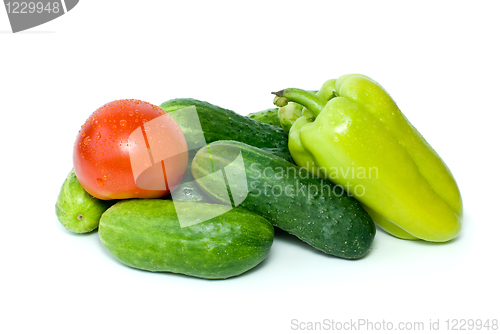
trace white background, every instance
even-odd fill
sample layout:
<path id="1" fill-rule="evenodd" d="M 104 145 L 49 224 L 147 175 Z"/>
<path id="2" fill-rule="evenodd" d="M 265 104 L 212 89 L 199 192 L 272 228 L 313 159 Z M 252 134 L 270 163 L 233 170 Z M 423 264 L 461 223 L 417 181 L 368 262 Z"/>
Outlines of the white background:
<path id="1" fill-rule="evenodd" d="M 499 319 L 499 245 L 498 182 L 499 60 L 499 3 L 495 1 L 369 2 L 351 1 L 263 2 L 83 0 L 65 16 L 25 32 L 12 35 L 5 11 L 0 7 L 0 70 L 1 219 L 0 332 L 5 333 L 195 333 L 280 333 L 293 332 L 292 319 L 303 322 L 331 319 L 341 322 L 360 319 L 376 322 L 423 322 L 427 330 L 431 321 L 440 320 L 440 331 L 445 332 L 447 319 Z M 157 104 L 176 97 L 194 97 L 244 114 L 272 107 L 272 91 L 293 86 L 316 90 L 323 81 L 352 72 L 366 74 L 379 82 L 394 98 L 403 112 L 448 164 L 458 182 L 464 201 L 464 226 L 459 238 L 445 245 L 397 240 L 378 230 L 371 252 L 362 260 L 350 261 L 324 255 L 284 233 L 278 233 L 268 258 L 260 266 L 239 277 L 216 282 L 167 273 L 148 273 L 120 265 L 101 245 L 97 233 L 79 236 L 66 231 L 56 219 L 54 207 L 60 186 L 72 166 L 72 146 L 79 129 L 89 115 L 104 103 L 120 98 L 137 98 Z"/>

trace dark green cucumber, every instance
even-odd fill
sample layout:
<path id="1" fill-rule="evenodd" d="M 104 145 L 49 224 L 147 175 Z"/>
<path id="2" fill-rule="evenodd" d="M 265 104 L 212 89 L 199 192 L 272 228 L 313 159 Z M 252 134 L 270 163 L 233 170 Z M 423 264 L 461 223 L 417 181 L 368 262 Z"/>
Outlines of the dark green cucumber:
<path id="1" fill-rule="evenodd" d="M 87 192 L 81 185 L 77 178 L 73 168 L 62 185 L 56 204 L 56 216 L 61 223 L 66 229 L 76 233 L 84 233 L 92 231 L 98 227 L 99 220 L 103 212 L 117 201 L 105 201 L 94 197 Z"/>
<path id="2" fill-rule="evenodd" d="M 191 168 L 192 161 L 197 151 L 195 150 L 190 150 L 189 152 L 188 165 L 184 176 L 182 180 L 171 193 L 170 198 L 177 202 L 195 202 L 214 203 L 213 198 L 200 189 L 197 183 L 192 175 Z M 289 148 L 263 148 L 261 149 L 280 157 L 292 163 L 294 163 L 293 159 L 288 149 Z"/>
<path id="3" fill-rule="evenodd" d="M 130 267 L 155 272 L 170 272 L 210 279 L 221 279 L 239 275 L 260 263 L 267 255 L 272 245 L 274 233 L 272 225 L 259 215 L 242 208 L 229 209 L 225 205 L 189 202 L 175 203 L 169 200 L 153 199 L 124 200 L 111 207 L 102 215 L 99 228 L 99 236 L 103 245 L 121 262 Z M 183 227 L 178 218 L 184 215 L 198 219 L 209 213 L 219 216 Z"/>
<path id="4" fill-rule="evenodd" d="M 288 148 L 261 148 L 261 150 L 263 150 L 267 152 L 278 156 L 286 160 L 291 163 L 294 163 L 294 161 L 290 153 Z"/>
<path id="5" fill-rule="evenodd" d="M 329 254 L 348 259 L 360 258 L 367 253 L 374 239 L 375 233 L 375 226 L 370 216 L 354 198 L 350 197 L 339 187 L 330 182 L 315 177 L 308 173 L 305 168 L 300 168 L 276 156 L 257 148 L 242 143 L 230 141 L 220 141 L 209 144 L 198 151 L 192 163 L 192 173 L 201 188 L 210 195 L 222 202 L 227 202 L 227 192 L 234 203 L 260 214 L 276 226 L 296 236 L 317 249 Z M 233 162 L 238 160 L 240 152 L 244 163 L 244 170 L 235 170 Z M 228 186 L 220 182 L 221 169 Z"/>
<path id="6" fill-rule="evenodd" d="M 207 144 L 219 140 L 234 140 L 246 143 L 253 146 L 263 148 L 287 148 L 288 137 L 286 133 L 279 127 L 263 123 L 238 114 L 233 111 L 216 106 L 207 102 L 186 98 L 175 99 L 164 102 L 160 106 L 165 112 L 170 113 L 183 108 L 194 106 L 198 116 L 202 131 L 199 131 L 193 121 L 192 117 L 183 118 L 182 112 L 173 117 L 179 125 L 186 136 L 189 149 L 203 147 L 198 143 L 190 143 L 189 137 L 194 134 L 195 139 L 203 135 Z"/>
<path id="7" fill-rule="evenodd" d="M 247 117 L 260 122 L 272 125 L 279 127 L 281 127 L 280 121 L 278 115 L 278 108 L 272 108 L 264 110 L 257 112 L 248 114 Z"/>

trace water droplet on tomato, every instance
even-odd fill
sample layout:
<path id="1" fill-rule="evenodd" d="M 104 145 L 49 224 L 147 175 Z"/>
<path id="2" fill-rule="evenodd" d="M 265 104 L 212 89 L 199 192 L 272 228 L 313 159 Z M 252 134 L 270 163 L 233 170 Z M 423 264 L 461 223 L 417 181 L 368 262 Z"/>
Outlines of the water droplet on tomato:
<path id="1" fill-rule="evenodd" d="M 101 151 L 100 156 L 104 156 L 104 152 L 102 152 Z"/>
<path id="2" fill-rule="evenodd" d="M 103 179 L 106 180 L 107 180 L 107 175 L 103 175 Z"/>
<path id="3" fill-rule="evenodd" d="M 102 187 L 104 184 L 103 180 L 99 178 L 95 181 L 97 181 L 98 186 Z"/>
<path id="4" fill-rule="evenodd" d="M 84 133 L 83 131 L 81 134 L 82 137 L 85 137 L 86 135 L 85 131 Z"/>
<path id="5" fill-rule="evenodd" d="M 129 112 L 129 116 L 133 117 L 131 116 L 133 116 L 133 112 Z"/>
<path id="6" fill-rule="evenodd" d="M 121 128 L 122 127 L 126 127 L 127 125 L 127 121 L 125 120 L 121 120 L 120 123 Z"/>
<path id="7" fill-rule="evenodd" d="M 98 140 L 101 138 L 101 134 L 99 133 L 98 132 L 95 136 L 95 139 Z"/>
<path id="8" fill-rule="evenodd" d="M 91 140 L 90 136 L 87 136 L 84 140 L 84 144 L 87 145 L 89 144 Z"/>
<path id="9" fill-rule="evenodd" d="M 146 119 L 142 119 L 142 123 L 144 124 L 148 121 Z"/>
<path id="10" fill-rule="evenodd" d="M 107 121 L 107 119 L 102 120 L 106 123 Z"/>
<path id="11" fill-rule="evenodd" d="M 91 149 L 91 152 L 94 154 L 97 152 L 93 149 Z"/>

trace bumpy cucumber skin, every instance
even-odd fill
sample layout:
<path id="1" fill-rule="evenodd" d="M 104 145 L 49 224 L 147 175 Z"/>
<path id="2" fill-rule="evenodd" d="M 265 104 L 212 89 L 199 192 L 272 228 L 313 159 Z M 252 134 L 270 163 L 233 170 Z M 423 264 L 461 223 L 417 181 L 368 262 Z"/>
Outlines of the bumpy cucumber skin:
<path id="1" fill-rule="evenodd" d="M 210 177 L 206 177 L 211 171 L 211 163 L 217 159 L 216 165 L 228 165 L 231 161 L 226 162 L 220 153 L 225 151 L 223 147 L 218 151 L 217 146 L 226 145 L 235 145 L 240 147 L 244 162 L 249 194 L 240 205 L 263 216 L 276 226 L 292 234 L 322 252 L 346 259 L 355 259 L 363 257 L 369 250 L 376 232 L 374 222 L 368 214 L 355 199 L 344 194 L 340 196 L 328 194 L 327 188 L 333 191 L 334 187 L 333 183 L 315 178 L 304 169 L 291 164 L 283 159 L 257 148 L 241 143 L 229 141 L 223 141 L 209 144 L 212 160 L 207 152 L 207 146 L 199 150 L 192 164 L 192 173 L 202 189 L 222 202 L 213 191 L 218 188 L 211 184 Z M 240 195 L 242 190 L 227 187 L 229 194 L 231 190 Z M 319 192 L 315 195 L 314 186 L 319 188 L 323 187 L 323 195 Z M 278 195 L 280 188 L 283 192 L 280 196 L 274 196 L 272 191 Z M 312 190 L 308 198 L 308 186 Z M 340 188 L 336 188 L 336 194 L 340 194 Z M 281 179 L 279 174 L 282 169 L 284 171 Z M 287 196 L 284 192 L 288 188 Z"/>
<path id="2" fill-rule="evenodd" d="M 291 163 L 294 163 L 294 161 L 290 153 L 288 148 L 262 148 L 260 149 L 270 153 L 278 156 L 287 161 Z M 190 168 L 190 167 L 191 166 L 187 167 Z"/>
<path id="3" fill-rule="evenodd" d="M 110 206 L 116 203 L 116 201 L 106 201 L 98 199 L 90 195 L 81 185 L 77 178 L 73 168 L 62 185 L 55 207 L 57 218 L 66 229 L 75 233 L 85 233 L 90 232 L 98 227 L 100 217 Z"/>
<path id="4" fill-rule="evenodd" d="M 288 135 L 279 127 L 263 123 L 238 114 L 233 111 L 216 106 L 206 102 L 188 98 L 180 98 L 167 101 L 159 106 L 167 113 L 183 108 L 195 105 L 206 142 L 209 143 L 220 140 L 236 140 L 260 148 L 288 148 Z M 193 131 L 180 125 L 183 131 Z"/>
<path id="5" fill-rule="evenodd" d="M 154 199 L 124 200 L 107 210 L 100 219 L 99 236 L 104 246 L 121 262 L 130 267 L 155 272 L 173 272 L 208 279 L 222 279 L 239 275 L 256 266 L 266 257 L 272 245 L 274 233 L 272 225 L 262 217 L 245 209 L 237 208 L 204 222 L 182 228 L 179 224 L 173 202 L 169 200 Z M 185 210 L 210 210 L 210 206 L 221 206 L 216 204 L 184 202 Z"/>
<path id="6" fill-rule="evenodd" d="M 264 110 L 257 112 L 248 114 L 247 117 L 248 117 L 257 121 L 279 127 L 281 127 L 281 126 L 278 113 L 278 108 L 272 108 Z"/>

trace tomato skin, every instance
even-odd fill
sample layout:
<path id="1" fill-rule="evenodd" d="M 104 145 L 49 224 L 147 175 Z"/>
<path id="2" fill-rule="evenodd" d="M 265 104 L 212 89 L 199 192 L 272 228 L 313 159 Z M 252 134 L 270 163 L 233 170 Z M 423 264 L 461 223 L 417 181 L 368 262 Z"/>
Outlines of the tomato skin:
<path id="1" fill-rule="evenodd" d="M 134 198 L 159 198 L 168 195 L 171 189 L 181 181 L 186 170 L 188 161 L 187 144 L 183 134 L 177 123 L 166 113 L 160 108 L 144 101 L 136 100 L 118 100 L 106 104 L 94 112 L 87 120 L 81 128 L 74 143 L 73 162 L 76 176 L 86 191 L 93 196 L 104 200 Z M 162 183 L 155 190 L 141 189 L 136 183 L 132 168 L 130 152 L 146 149 L 140 142 L 128 140 L 130 136 L 135 130 L 144 132 L 144 124 L 154 119 L 168 135 L 168 147 L 177 152 L 183 152 L 155 167 L 163 168 L 163 173 L 168 169 L 168 183 L 162 174 L 157 181 Z"/>

